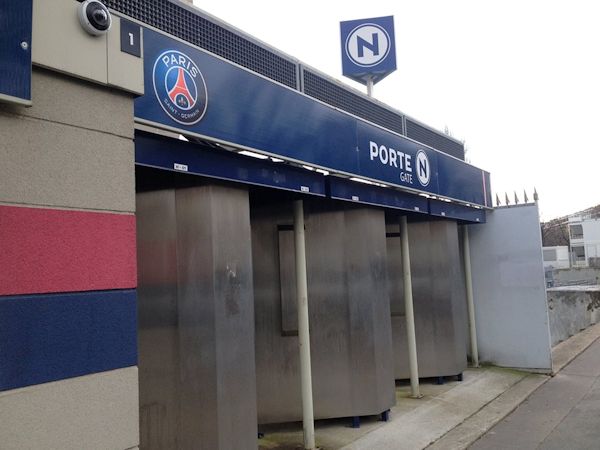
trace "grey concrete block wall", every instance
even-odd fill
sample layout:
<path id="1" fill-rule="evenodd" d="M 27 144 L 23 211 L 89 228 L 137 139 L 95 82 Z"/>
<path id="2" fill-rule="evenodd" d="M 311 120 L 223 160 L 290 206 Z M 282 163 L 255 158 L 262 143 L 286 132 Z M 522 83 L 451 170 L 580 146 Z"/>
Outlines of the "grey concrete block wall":
<path id="1" fill-rule="evenodd" d="M 585 267 L 580 268 L 556 269 L 553 272 L 554 286 L 570 285 L 595 285 L 600 284 L 600 269 Z"/>
<path id="2" fill-rule="evenodd" d="M 80 25 L 77 17 L 78 13 L 78 2 L 71 0 L 34 0 L 33 5 L 32 59 L 35 64 L 101 83 L 107 83 L 107 60 L 106 56 L 107 42 L 107 35 L 99 36 L 92 38 Z"/>
<path id="3" fill-rule="evenodd" d="M 32 108 L 0 104 L 0 203 L 15 205 L 106 211 L 131 214 L 135 211 L 135 181 L 133 127 L 133 95 L 57 73 L 34 67 L 32 75 Z M 136 366 L 123 369 L 0 392 L 0 449 L 46 448 L 75 449 L 131 449 L 139 444 L 138 372 Z"/>
<path id="4" fill-rule="evenodd" d="M 4 450 L 42 449 L 81 450 L 128 449 L 138 445 L 138 396 L 137 383 L 138 371 L 136 367 L 121 369 L 38 385 L 10 391 L 0 392 L 0 447 Z"/>
<path id="5" fill-rule="evenodd" d="M 80 2 L 73 0 L 33 0 L 33 9 L 32 58 L 34 64 L 85 79 L 112 86 L 141 95 L 144 93 L 143 56 L 141 58 L 121 51 L 120 34 L 121 19 L 116 13 L 112 15 L 113 26 L 108 34 L 99 36 L 91 36 L 80 25 L 78 18 Z"/>
<path id="6" fill-rule="evenodd" d="M 0 104 L 0 161 L 0 202 L 30 205 L 130 212 L 135 210 L 134 151 L 133 136 L 133 96 L 40 69 L 34 69 L 32 87 L 34 106 L 29 108 Z"/>
<path id="7" fill-rule="evenodd" d="M 6 113 L 26 116 L 107 133 L 131 139 L 133 138 L 133 126 L 134 120 L 132 95 L 124 92 L 41 68 L 34 68 L 32 75 L 32 92 L 33 106 L 29 108 L 10 105 L 0 105 L 0 110 Z"/>
<path id="8" fill-rule="evenodd" d="M 578 333 L 591 325 L 597 323 L 600 318 L 600 286 L 572 286 L 570 287 L 560 287 L 547 289 L 547 294 L 551 340 L 553 346 Z"/>

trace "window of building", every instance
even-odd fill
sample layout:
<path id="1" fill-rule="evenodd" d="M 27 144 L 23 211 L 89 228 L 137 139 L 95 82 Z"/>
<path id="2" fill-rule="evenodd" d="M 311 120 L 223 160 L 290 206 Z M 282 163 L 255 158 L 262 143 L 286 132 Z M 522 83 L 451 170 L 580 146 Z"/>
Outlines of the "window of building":
<path id="1" fill-rule="evenodd" d="M 582 239 L 583 237 L 583 229 L 581 224 L 577 224 L 573 225 L 570 225 L 570 235 L 572 239 Z"/>
<path id="2" fill-rule="evenodd" d="M 585 261 L 585 251 L 583 246 L 575 246 L 577 247 L 572 247 L 572 251 L 574 260 L 577 261 Z"/>

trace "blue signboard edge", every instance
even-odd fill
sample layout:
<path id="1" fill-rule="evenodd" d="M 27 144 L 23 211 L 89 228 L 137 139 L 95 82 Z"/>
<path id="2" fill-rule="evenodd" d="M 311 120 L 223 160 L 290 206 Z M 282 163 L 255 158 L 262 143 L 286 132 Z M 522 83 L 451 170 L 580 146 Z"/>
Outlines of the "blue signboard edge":
<path id="1" fill-rule="evenodd" d="M 454 219 L 477 224 L 481 224 L 486 222 L 486 209 L 482 207 L 480 208 L 475 208 L 453 203 L 449 203 L 441 200 L 429 199 L 429 211 L 430 215 L 441 217 L 448 219 Z"/>
<path id="2" fill-rule="evenodd" d="M 31 88 L 32 66 L 32 55 L 31 50 L 32 42 L 33 0 L 22 0 L 9 5 L 4 1 L 0 7 L 0 16 L 7 21 L 4 35 L 0 43 L 0 62 L 7 72 L 6 68 L 11 67 L 12 79 L 0 80 L 0 102 L 17 104 L 23 106 L 32 106 Z M 3 10 L 8 7 L 8 11 Z"/>
<path id="3" fill-rule="evenodd" d="M 429 214 L 427 198 L 420 196 L 415 193 L 410 193 L 395 189 L 389 189 L 357 182 L 346 179 L 333 176 L 328 176 L 326 185 L 328 197 L 337 200 L 347 201 L 355 203 L 372 205 L 411 212 L 418 214 Z"/>
<path id="4" fill-rule="evenodd" d="M 423 215 L 430 215 L 473 223 L 485 223 L 485 209 L 466 206 L 423 197 L 417 194 L 360 183 L 347 179 L 334 176 L 326 176 L 299 168 L 280 163 L 274 163 L 267 160 L 252 159 L 235 153 L 210 148 L 197 143 L 187 142 L 138 130 L 135 134 L 135 165 L 180 173 L 294 192 L 359 204 L 388 208 Z M 187 166 L 185 171 L 175 169 L 174 165 L 183 163 Z M 243 168 L 244 177 L 240 177 L 237 169 Z M 280 176 L 279 180 L 275 181 L 274 176 Z"/>
<path id="5" fill-rule="evenodd" d="M 210 178 L 290 191 L 322 197 L 326 196 L 325 177 L 317 173 L 280 163 L 257 159 L 222 150 L 212 149 L 197 143 L 191 143 L 138 130 L 135 133 L 135 165 L 160 169 L 189 175 L 204 176 Z M 185 165 L 185 171 L 175 169 L 175 165 Z M 244 176 L 239 175 L 243 172 Z"/>

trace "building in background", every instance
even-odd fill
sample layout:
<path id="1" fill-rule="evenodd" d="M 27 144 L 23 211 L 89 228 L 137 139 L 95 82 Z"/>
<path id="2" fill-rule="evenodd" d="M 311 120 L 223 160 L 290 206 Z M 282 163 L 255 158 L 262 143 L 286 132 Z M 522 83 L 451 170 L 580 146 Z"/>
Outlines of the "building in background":
<path id="1" fill-rule="evenodd" d="M 575 215 L 569 217 L 568 222 L 570 243 L 569 248 L 572 266 L 577 267 L 597 267 L 600 254 L 600 218 L 594 218 L 590 216 Z"/>
<path id="2" fill-rule="evenodd" d="M 543 254 L 544 268 L 548 270 L 549 269 L 562 269 L 570 267 L 569 248 L 568 246 L 553 246 L 549 247 L 543 247 Z"/>
<path id="3" fill-rule="evenodd" d="M 545 269 L 563 269 L 573 267 L 597 267 L 600 254 L 600 205 L 568 215 L 557 218 L 541 224 Z"/>

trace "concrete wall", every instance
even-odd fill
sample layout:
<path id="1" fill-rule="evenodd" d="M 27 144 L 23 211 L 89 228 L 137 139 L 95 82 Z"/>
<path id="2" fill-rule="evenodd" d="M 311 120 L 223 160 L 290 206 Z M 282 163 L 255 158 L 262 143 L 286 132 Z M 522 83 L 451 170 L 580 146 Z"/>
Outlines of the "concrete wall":
<path id="1" fill-rule="evenodd" d="M 133 95 L 43 69 L 34 68 L 32 79 L 33 108 L 0 104 L 0 236 L 6 238 L 0 263 L 0 273 L 11 275 L 0 295 L 0 365 L 0 448 L 5 449 L 47 448 L 74 449 L 130 449 L 139 444 L 135 296 L 136 278 L 134 209 L 135 205 L 133 125 Z"/>
<path id="2" fill-rule="evenodd" d="M 552 368 L 550 338 L 538 210 L 537 205 L 524 205 L 519 207 L 497 208 L 487 214 L 487 222 L 484 226 L 473 225 L 469 227 L 474 299 L 480 360 L 502 366 L 550 372 Z"/>
<path id="3" fill-rule="evenodd" d="M 593 324 L 597 323 L 600 316 L 600 286 L 565 286 L 563 287 L 548 288 L 547 292 L 547 296 L 550 324 L 550 330 L 552 343 L 552 347 Z"/>
<path id="4" fill-rule="evenodd" d="M 0 104 L 0 161 L 0 202 L 26 205 L 89 209 L 132 213 L 135 208 L 133 128 L 133 96 L 41 69 L 34 69 L 32 80 L 32 96 L 35 106 L 28 108 Z"/>
<path id="5" fill-rule="evenodd" d="M 122 369 L 17 389 L 0 393 L 0 446 L 3 450 L 46 449 L 77 450 L 129 449 L 138 446 L 138 392 L 132 387 L 137 385 L 137 367 Z"/>
<path id="6" fill-rule="evenodd" d="M 554 270 L 553 272 L 554 286 L 575 285 L 595 285 L 600 284 L 600 269 L 595 268 L 583 267 L 580 268 L 574 267 L 575 268 Z"/>
<path id="7" fill-rule="evenodd" d="M 585 244 L 592 243 L 596 244 L 600 242 L 600 219 L 586 219 L 582 221 L 583 232 Z"/>

